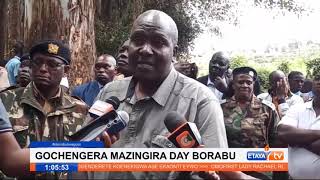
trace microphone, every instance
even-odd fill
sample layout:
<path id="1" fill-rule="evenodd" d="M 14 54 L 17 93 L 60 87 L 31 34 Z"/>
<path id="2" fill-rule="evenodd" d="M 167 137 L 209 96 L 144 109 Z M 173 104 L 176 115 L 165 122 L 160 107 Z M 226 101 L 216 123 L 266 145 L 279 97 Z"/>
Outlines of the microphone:
<path id="1" fill-rule="evenodd" d="M 117 97 L 113 96 L 112 96 L 105 101 L 98 100 L 93 104 L 89 110 L 89 113 L 91 117 L 95 119 L 102 116 L 102 115 L 111 111 L 114 110 L 118 109 L 119 105 L 120 105 L 120 101 Z"/>
<path id="2" fill-rule="evenodd" d="M 199 147 L 203 145 L 200 134 L 195 124 L 196 123 L 187 122 L 186 119 L 176 112 L 169 112 L 165 118 L 164 123 L 166 127 L 169 131 L 171 133 L 168 137 L 168 138 L 176 147 L 181 148 L 195 148 Z"/>
<path id="3" fill-rule="evenodd" d="M 117 112 L 113 110 L 112 110 L 91 122 L 69 137 L 70 141 L 91 141 L 93 140 L 99 136 L 105 131 L 111 136 L 116 134 L 122 130 L 127 126 L 129 120 L 129 116 L 127 112 L 123 111 L 119 111 Z"/>

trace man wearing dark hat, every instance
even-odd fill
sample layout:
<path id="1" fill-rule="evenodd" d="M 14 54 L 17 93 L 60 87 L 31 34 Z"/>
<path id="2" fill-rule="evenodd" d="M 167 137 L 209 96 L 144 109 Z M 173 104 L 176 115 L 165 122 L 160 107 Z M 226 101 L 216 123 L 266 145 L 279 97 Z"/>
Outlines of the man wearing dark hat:
<path id="1" fill-rule="evenodd" d="M 270 102 L 261 100 L 256 97 L 253 92 L 255 82 L 257 78 L 257 74 L 255 70 L 249 67 L 241 67 L 233 70 L 233 75 L 232 88 L 234 93 L 231 98 L 228 98 L 221 104 L 223 111 L 228 143 L 230 148 L 263 148 L 267 145 L 273 146 L 275 133 L 275 128 L 279 119 L 278 115 L 273 104 Z M 262 173 L 254 172 L 248 173 L 255 177 L 263 179 L 268 179 L 268 177 Z"/>
<path id="2" fill-rule="evenodd" d="M 69 135 L 80 129 L 86 116 L 87 110 L 87 106 L 81 101 L 75 99 L 66 94 L 61 90 L 60 81 L 64 74 L 68 72 L 70 61 L 71 61 L 69 48 L 59 41 L 49 40 L 38 43 L 30 49 L 31 65 L 31 72 L 32 80 L 30 84 L 25 87 L 23 87 L 1 93 L 0 97 L 8 113 L 10 121 L 12 125 L 13 132 L 19 144 L 23 148 L 28 147 L 31 141 L 59 141 L 68 140 L 65 135 Z M 50 174 L 42 174 L 46 178 L 53 177 L 58 178 L 59 174 L 54 173 Z"/>

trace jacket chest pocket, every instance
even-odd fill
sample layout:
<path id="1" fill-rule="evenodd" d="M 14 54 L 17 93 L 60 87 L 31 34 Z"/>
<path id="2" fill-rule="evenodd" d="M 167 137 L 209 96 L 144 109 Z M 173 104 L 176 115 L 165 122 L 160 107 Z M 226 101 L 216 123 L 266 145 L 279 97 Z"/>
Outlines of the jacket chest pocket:
<path id="1" fill-rule="evenodd" d="M 68 140 L 67 136 L 69 136 L 73 134 L 81 128 L 86 117 L 78 113 L 71 112 L 67 112 L 61 115 L 62 121 L 61 121 L 63 128 L 64 140 Z"/>
<path id="2" fill-rule="evenodd" d="M 242 128 L 242 133 L 243 137 L 249 138 L 252 143 L 252 147 L 255 147 L 263 145 L 266 141 L 266 125 L 268 118 L 268 114 L 264 113 L 262 113 L 258 116 L 251 118 L 245 118 L 242 122 L 241 124 Z"/>
<path id="3" fill-rule="evenodd" d="M 14 135 L 21 148 L 24 148 L 28 146 L 30 141 L 30 139 L 28 135 L 29 133 L 29 120 L 27 116 L 23 114 L 21 114 L 21 117 L 11 117 L 10 119 L 12 126 Z"/>

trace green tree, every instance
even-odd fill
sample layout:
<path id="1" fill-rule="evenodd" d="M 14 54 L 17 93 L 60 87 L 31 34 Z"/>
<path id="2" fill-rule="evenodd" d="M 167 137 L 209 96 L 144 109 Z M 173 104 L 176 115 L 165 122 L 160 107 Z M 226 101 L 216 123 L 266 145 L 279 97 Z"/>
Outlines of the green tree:
<path id="1" fill-rule="evenodd" d="M 271 71 L 267 69 L 261 69 L 263 68 L 259 69 L 256 70 L 260 81 L 260 84 L 262 92 L 267 92 L 267 91 L 269 87 L 269 76 L 271 72 Z"/>
<path id="2" fill-rule="evenodd" d="M 289 66 L 289 62 L 288 61 L 284 61 L 280 63 L 277 69 L 283 71 L 287 76 L 289 74 L 290 70 Z"/>
<path id="3" fill-rule="evenodd" d="M 245 66 L 248 66 L 248 59 L 244 56 L 236 56 L 231 59 L 230 68 L 232 69 Z"/>
<path id="4" fill-rule="evenodd" d="M 311 60 L 307 62 L 306 61 L 307 71 L 307 76 L 308 78 L 312 78 L 316 76 L 319 76 L 320 74 L 320 58 L 316 58 L 316 59 Z"/>
<path id="5" fill-rule="evenodd" d="M 136 16 L 143 12 L 147 10 L 152 9 L 160 10 L 166 13 L 173 18 L 177 25 L 179 33 L 178 42 L 178 55 L 188 54 L 189 47 L 193 46 L 193 41 L 201 31 L 200 26 L 194 19 L 196 19 L 193 14 L 188 14 L 185 7 L 184 0 L 170 0 L 152 1 L 148 0 L 130 1 L 124 2 L 120 0 L 114 0 L 112 1 L 101 1 L 102 9 L 97 14 L 95 28 L 96 38 L 96 42 L 97 50 L 98 54 L 107 53 L 115 55 L 117 52 L 118 48 L 122 42 L 128 39 L 131 28 Z"/>

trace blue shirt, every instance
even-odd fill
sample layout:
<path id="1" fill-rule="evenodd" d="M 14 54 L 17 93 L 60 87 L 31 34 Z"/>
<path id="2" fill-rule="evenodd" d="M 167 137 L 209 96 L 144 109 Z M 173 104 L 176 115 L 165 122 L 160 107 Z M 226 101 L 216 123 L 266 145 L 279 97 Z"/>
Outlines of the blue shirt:
<path id="1" fill-rule="evenodd" d="M 87 105 L 91 107 L 93 103 L 101 88 L 103 88 L 103 86 L 98 83 L 98 82 L 94 80 L 82 85 L 75 87 L 71 94 L 72 96 L 76 96 L 82 99 Z"/>
<path id="2" fill-rule="evenodd" d="M 16 85 L 16 78 L 18 75 L 18 71 L 21 63 L 20 61 L 20 57 L 16 56 L 14 58 L 10 59 L 8 63 L 6 64 L 5 68 L 7 69 L 8 75 L 8 81 L 9 79 L 10 86 L 12 86 Z"/>

